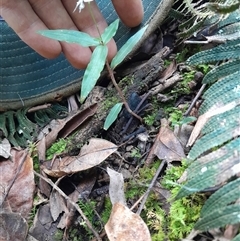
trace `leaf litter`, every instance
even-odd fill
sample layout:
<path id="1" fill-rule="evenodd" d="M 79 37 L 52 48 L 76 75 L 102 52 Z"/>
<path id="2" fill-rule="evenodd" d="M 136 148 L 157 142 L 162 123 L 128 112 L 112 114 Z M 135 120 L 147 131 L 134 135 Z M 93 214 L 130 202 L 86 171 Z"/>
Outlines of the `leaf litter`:
<path id="1" fill-rule="evenodd" d="M 189 141 L 189 133 L 182 139 L 181 134 L 186 134 L 183 128 L 175 132 L 165 118 L 160 118 L 161 124 L 153 125 L 148 129 L 148 138 L 144 141 L 137 135 L 128 141 L 127 148 L 131 145 L 130 152 L 126 151 L 121 145 L 117 146 L 109 140 L 104 140 L 101 131 L 97 138 L 91 138 L 83 146 L 78 153 L 73 156 L 68 153 L 58 155 L 51 161 L 46 161 L 46 149 L 60 137 L 66 137 L 86 122 L 91 125 L 90 119 L 95 114 L 98 105 L 96 103 L 88 108 L 70 116 L 64 120 L 55 120 L 42 131 L 37 145 L 41 162 L 40 169 L 41 174 L 35 173 L 39 179 L 38 183 L 41 193 L 48 193 L 39 205 L 35 214 L 33 224 L 30 229 L 31 238 L 38 241 L 45 240 L 56 240 L 54 235 L 60 230 L 64 230 L 62 238 L 71 240 L 71 229 L 77 220 L 79 232 L 84 231 L 86 237 L 90 239 L 89 231 L 94 234 L 96 240 L 101 240 L 103 229 L 96 230 L 90 225 L 95 222 L 86 217 L 77 203 L 82 200 L 83 209 L 90 202 L 92 193 L 96 190 L 99 194 L 96 199 L 100 199 L 99 203 L 104 202 L 108 196 L 103 190 L 109 190 L 109 195 L 112 202 L 111 213 L 105 223 L 105 230 L 109 240 L 151 240 L 150 233 L 151 229 L 144 222 L 139 215 L 133 212 L 143 201 L 144 197 L 148 191 L 163 196 L 168 207 L 172 205 L 168 201 L 170 192 L 161 186 L 159 180 L 159 172 L 163 172 L 164 168 L 160 166 L 153 176 L 152 182 L 138 183 L 140 192 L 141 185 L 147 186 L 148 188 L 138 200 L 133 204 L 134 200 L 125 197 L 127 191 L 124 186 L 129 185 L 128 181 L 133 179 L 137 176 L 139 167 L 143 165 L 143 159 L 147 157 L 145 165 L 150 167 L 155 162 L 156 158 L 163 160 L 162 164 L 166 164 L 167 168 L 176 162 L 179 164 L 185 156 L 185 143 L 192 145 L 198 137 L 205 122 L 211 117 L 212 113 L 200 119 Z M 26 210 L 22 211 L 19 204 L 12 208 L 14 201 L 9 202 L 9 196 L 18 199 L 23 193 L 15 191 L 23 186 L 17 186 L 16 182 L 22 182 L 13 173 L 9 172 L 10 180 L 14 180 L 13 185 L 6 196 L 9 184 L 3 184 L 1 178 L 1 200 L 5 199 L 4 210 L 0 218 L 2 224 L 6 227 L 5 232 L 0 232 L 0 237 L 4 240 L 11 236 L 10 240 L 25 240 L 28 228 L 26 221 L 30 213 L 29 203 L 33 203 L 33 199 L 30 195 L 34 190 L 27 194 L 25 203 L 29 205 Z M 150 92 L 152 96 L 157 95 L 169 86 L 177 83 L 181 78 L 176 64 L 173 60 L 167 69 L 156 79 Z M 11 165 L 22 156 L 13 152 L 17 150 L 1 145 L 0 152 L 4 158 L 0 163 L 0 169 L 3 162 Z M 233 238 L 238 228 L 230 224 L 224 233 L 227 238 Z M 124 169 L 130 173 L 124 180 L 121 174 Z M 28 174 L 24 172 L 21 177 L 29 176 L 33 177 L 33 168 Z M 14 219 L 15 227 L 15 233 L 10 230 Z M 43 181 L 47 184 L 44 188 L 39 183 Z M 76 210 L 81 216 L 76 219 Z M 119 149 L 119 156 L 113 155 Z M 165 205 L 157 199 L 162 208 Z M 213 236 L 217 238 L 217 233 L 211 232 Z M 166 101 L 173 99 L 171 95 Z M 132 147 L 136 151 L 131 153 Z M 112 170 L 109 166 L 120 172 Z M 196 235 L 192 235 L 192 241 Z M 108 176 L 105 169 L 107 167 Z M 132 209 L 127 207 L 132 205 Z M 146 204 L 143 209 L 147 209 Z M 121 143 L 121 137 L 118 142 Z M 16 192 L 11 194 L 12 190 Z M 109 179 L 110 183 L 108 188 Z"/>

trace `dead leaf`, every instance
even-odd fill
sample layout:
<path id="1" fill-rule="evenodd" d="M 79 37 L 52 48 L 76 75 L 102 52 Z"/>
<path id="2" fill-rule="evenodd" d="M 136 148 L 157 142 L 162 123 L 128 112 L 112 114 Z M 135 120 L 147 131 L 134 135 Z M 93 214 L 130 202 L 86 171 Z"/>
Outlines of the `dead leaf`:
<path id="1" fill-rule="evenodd" d="M 105 224 L 105 229 L 108 237 L 110 241 L 151 241 L 151 238 L 150 233 L 146 225 L 143 221 L 140 216 L 132 212 L 126 207 L 123 205 L 119 203 L 115 203 L 113 206 L 111 214 L 109 219 L 106 225 Z"/>
<path id="2" fill-rule="evenodd" d="M 110 199 L 112 204 L 119 203 L 126 205 L 125 197 L 124 192 L 124 181 L 123 176 L 122 174 L 111 169 L 107 167 L 107 172 L 110 178 L 109 193 Z"/>
<path id="3" fill-rule="evenodd" d="M 39 141 L 38 146 L 38 150 L 40 150 L 42 159 L 43 161 L 45 158 L 45 153 L 40 149 L 45 149 L 45 150 L 50 147 L 53 142 L 58 138 L 65 138 L 75 130 L 83 123 L 89 118 L 94 115 L 97 109 L 97 104 L 94 104 L 81 111 L 79 111 L 71 115 L 70 115 L 64 119 L 58 120 L 52 120 L 40 133 L 37 138 Z"/>
<path id="4" fill-rule="evenodd" d="M 3 241 L 13 240 L 16 241 L 22 241 L 26 239 L 28 230 L 28 226 L 26 220 L 18 213 L 5 212 L 1 212 L 0 215 L 0 240 Z"/>
<path id="5" fill-rule="evenodd" d="M 0 158 L 1 156 L 7 159 L 8 158 L 11 156 L 10 152 L 11 148 L 11 144 L 9 142 L 6 138 L 4 138 L 1 143 L 0 146 Z"/>
<path id="6" fill-rule="evenodd" d="M 27 219 L 31 211 L 33 200 L 33 196 L 35 188 L 33 169 L 33 162 L 30 156 L 28 156 L 26 150 L 22 150 L 12 149 L 11 152 L 11 160 L 0 161 L 1 185 L 1 189 L 3 190 L 0 194 L 0 200 L 3 201 L 4 195 L 8 194 L 4 200 L 10 205 L 13 212 L 20 213 L 23 217 Z M 8 193 L 6 193 L 11 184 L 13 184 Z"/>
<path id="7" fill-rule="evenodd" d="M 173 132 L 170 128 L 166 119 L 162 119 L 161 122 L 161 127 L 154 144 L 148 156 L 146 161 L 146 165 L 150 165 L 154 156 L 156 156 L 160 159 L 162 160 L 166 160 L 167 162 L 176 161 L 181 161 L 181 159 L 185 157 L 184 151 L 182 146 L 180 142 Z"/>
<path id="8" fill-rule="evenodd" d="M 34 237 L 36 239 L 40 241 L 42 240 L 55 241 L 56 239 L 55 235 L 54 235 L 57 231 L 57 224 L 53 222 L 53 220 L 50 211 L 50 206 L 49 204 L 45 204 L 47 205 L 40 206 L 34 218 L 34 222 L 29 231 L 30 235 Z"/>
<path id="9" fill-rule="evenodd" d="M 43 170 L 47 175 L 55 177 L 60 177 L 68 174 L 72 174 L 81 171 L 89 169 L 95 166 L 100 164 L 103 161 L 110 155 L 117 150 L 117 146 L 111 142 L 108 141 L 103 139 L 96 138 L 92 138 L 91 140 L 90 138 L 89 144 L 87 144 L 82 147 L 78 156 L 68 156 L 61 158 L 59 158 L 55 159 L 54 163 L 52 168 L 50 169 L 43 167 Z"/>
<path id="10" fill-rule="evenodd" d="M 76 188 L 70 195 L 68 195 L 71 201 L 72 200 L 75 204 L 79 199 L 85 201 L 85 199 L 89 197 L 89 195 L 91 192 L 96 180 L 97 175 L 95 169 L 93 169 L 85 175 L 84 174 Z M 57 227 L 62 229 L 64 228 L 68 229 L 71 227 L 76 210 L 69 201 L 68 203 L 67 201 L 67 206 L 68 212 L 65 212 L 62 216 L 57 226 Z M 62 181 L 64 182 L 65 177 Z"/>

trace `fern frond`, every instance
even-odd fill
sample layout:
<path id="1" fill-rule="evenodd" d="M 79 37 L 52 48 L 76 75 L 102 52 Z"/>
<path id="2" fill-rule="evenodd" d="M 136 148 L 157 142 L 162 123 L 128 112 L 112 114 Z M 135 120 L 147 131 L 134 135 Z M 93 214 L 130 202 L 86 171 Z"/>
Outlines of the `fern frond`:
<path id="1" fill-rule="evenodd" d="M 240 241 L 240 234 L 239 234 L 233 239 L 231 240 L 233 241 Z"/>
<path id="2" fill-rule="evenodd" d="M 219 21 L 217 26 L 219 29 L 230 24 L 233 24 L 240 21 L 240 15 L 239 17 L 240 11 L 240 10 L 237 10 L 229 14 L 227 18 L 226 18 L 221 21 Z"/>
<path id="3" fill-rule="evenodd" d="M 187 64 L 194 65 L 202 64 L 205 63 L 209 63 L 231 59 L 239 59 L 240 57 L 240 39 L 236 39 L 238 40 L 228 41 L 224 44 L 222 44 L 216 47 L 215 48 L 200 52 L 192 56 L 187 60 Z"/>
<path id="4" fill-rule="evenodd" d="M 240 222 L 240 214 L 239 216 L 240 204 L 238 203 L 236 204 L 234 204 L 226 206 L 219 208 L 218 207 L 214 209 L 215 210 L 202 218 L 196 223 L 195 228 L 196 229 L 205 231 L 211 229 L 216 228 L 223 227 L 228 224 L 235 224 Z"/>
<path id="5" fill-rule="evenodd" d="M 192 179 L 199 171 L 207 169 L 213 165 L 217 166 L 222 164 L 220 163 L 224 161 L 225 160 L 227 160 L 231 158 L 236 155 L 235 151 L 236 149 L 238 154 L 240 152 L 239 148 L 240 144 L 240 139 L 238 138 L 231 141 L 227 144 L 223 146 L 215 151 L 211 152 L 208 154 L 204 156 L 199 158 L 190 165 L 187 170 L 187 175 L 189 179 Z"/>
<path id="6" fill-rule="evenodd" d="M 218 104 L 226 104 L 240 98 L 240 71 L 238 71 L 228 76 L 217 82 L 208 89 L 203 96 L 205 100 L 201 106 L 198 113 L 202 114 L 209 110 L 213 105 Z"/>
<path id="7" fill-rule="evenodd" d="M 216 207 L 223 207 L 231 203 L 236 202 L 239 197 L 240 178 L 237 179 L 227 184 L 221 188 L 213 194 L 210 197 L 206 202 L 203 207 L 201 211 L 201 215 L 202 217 L 213 211 Z"/>
<path id="8" fill-rule="evenodd" d="M 182 186 L 180 190 L 176 196 L 176 199 L 178 199 L 186 196 L 190 194 L 203 191 L 207 188 L 216 186 L 221 184 L 229 180 L 229 179 L 237 174 L 237 170 L 239 163 L 239 159 L 238 155 L 240 155 L 240 154 L 239 150 L 238 152 L 234 151 L 236 152 L 228 158 L 221 161 L 221 162 L 214 165 L 212 164 L 197 170 L 197 172 L 194 177 L 189 180 Z"/>
<path id="9" fill-rule="evenodd" d="M 201 132 L 203 135 L 215 130 L 219 128 L 227 122 L 237 122 L 238 119 L 239 121 L 240 106 L 237 106 L 237 107 L 225 112 L 218 115 L 212 117 L 204 126 Z"/>
<path id="10" fill-rule="evenodd" d="M 205 75 L 202 81 L 205 84 L 210 84 L 216 81 L 221 78 L 234 73 L 234 72 L 239 71 L 240 61 L 240 59 L 236 59 L 236 60 L 226 62 L 214 68 L 209 72 Z"/>
<path id="11" fill-rule="evenodd" d="M 228 4 L 224 3 L 225 4 L 217 3 L 208 3 L 207 2 L 206 7 L 216 14 L 227 14 L 232 12 L 238 9 L 240 5 L 240 4 L 239 0 L 235 0 L 237 1 L 232 1 L 232 2 Z"/>
<path id="12" fill-rule="evenodd" d="M 216 35 L 213 35 L 205 38 L 209 41 L 207 42 L 215 42 L 222 43 L 227 41 L 228 40 L 235 40 L 239 38 L 240 38 L 240 23 L 236 23 L 226 26 L 218 31 Z"/>
<path id="13" fill-rule="evenodd" d="M 239 123 L 237 120 L 236 122 L 230 123 L 226 123 L 226 125 L 207 134 L 202 137 L 203 138 L 198 139 L 190 151 L 188 155 L 189 160 L 194 160 L 201 155 L 212 148 L 219 146 L 233 138 L 237 137 L 240 133 Z"/>

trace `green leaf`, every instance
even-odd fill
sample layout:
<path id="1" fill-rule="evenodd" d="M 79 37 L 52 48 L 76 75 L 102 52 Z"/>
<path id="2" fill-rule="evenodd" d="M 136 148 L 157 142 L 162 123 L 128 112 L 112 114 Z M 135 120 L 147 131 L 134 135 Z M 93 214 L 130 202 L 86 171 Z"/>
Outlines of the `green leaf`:
<path id="1" fill-rule="evenodd" d="M 107 44 L 113 37 L 113 35 L 114 37 L 116 33 L 119 25 L 119 19 L 116 20 L 107 27 L 101 36 L 101 38 L 104 44 Z"/>
<path id="2" fill-rule="evenodd" d="M 86 33 L 81 32 L 76 30 L 40 30 L 42 31 L 38 31 L 38 33 L 46 37 L 60 41 L 64 41 L 70 43 L 76 43 L 84 47 L 96 46 L 100 45 L 100 43 L 99 39 L 91 37 L 91 36 Z"/>
<path id="3" fill-rule="evenodd" d="M 227 206 L 227 204 L 234 202 L 239 198 L 240 182 L 240 178 L 237 179 L 229 183 L 221 188 L 213 194 L 210 197 L 205 203 L 201 211 L 201 216 L 204 216 L 211 212 L 215 210 L 216 207 L 222 207 Z"/>
<path id="4" fill-rule="evenodd" d="M 186 124 L 188 124 L 192 122 L 196 121 L 197 118 L 192 116 L 187 116 L 189 117 L 184 117 L 181 121 L 180 123 L 181 125 Z"/>
<path id="5" fill-rule="evenodd" d="M 84 102 L 85 99 L 96 84 L 97 81 L 100 76 L 101 72 L 103 69 L 105 64 L 108 51 L 108 49 L 106 45 L 98 45 L 94 50 L 89 63 L 85 71 L 82 82 L 81 89 L 81 95 L 80 99 L 81 103 Z"/>
<path id="6" fill-rule="evenodd" d="M 117 118 L 117 117 L 120 112 L 122 108 L 123 103 L 118 103 L 114 105 L 110 111 L 107 117 L 106 118 L 104 125 L 104 130 L 107 130 L 114 122 Z"/>
<path id="7" fill-rule="evenodd" d="M 140 40 L 148 26 L 147 24 L 145 27 L 140 30 L 129 39 L 128 40 L 122 47 L 118 52 L 114 58 L 113 59 L 111 63 L 111 67 L 112 69 L 116 68 L 116 66 L 120 64 L 131 51 L 139 40 Z"/>
<path id="8" fill-rule="evenodd" d="M 216 206 L 214 210 L 214 211 L 203 217 L 197 222 L 194 228 L 197 230 L 201 230 L 205 231 L 210 229 L 222 227 L 226 225 L 239 223 L 240 221 L 240 214 L 239 216 L 240 205 L 239 203 L 231 205 L 218 208 L 220 207 Z"/>
<path id="9" fill-rule="evenodd" d="M 235 236 L 235 238 L 231 240 L 234 241 L 240 241 L 240 234 L 236 235 L 238 236 Z"/>

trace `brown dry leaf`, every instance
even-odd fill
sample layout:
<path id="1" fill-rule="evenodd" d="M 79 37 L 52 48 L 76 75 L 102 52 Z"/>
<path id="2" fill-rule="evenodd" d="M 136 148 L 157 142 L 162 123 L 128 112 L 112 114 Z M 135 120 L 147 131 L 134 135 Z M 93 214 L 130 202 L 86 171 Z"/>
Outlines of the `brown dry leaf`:
<path id="1" fill-rule="evenodd" d="M 85 201 L 89 196 L 96 181 L 97 174 L 95 169 L 92 169 L 84 175 L 84 173 L 82 179 L 76 187 L 75 191 L 74 191 L 69 195 L 68 195 L 70 199 L 71 200 L 76 203 L 79 200 L 83 200 L 85 203 Z M 67 206 L 68 212 L 64 212 L 57 226 L 59 228 L 64 229 L 64 228 L 68 229 L 71 227 L 75 214 L 76 211 L 74 207 L 73 209 L 71 202 L 67 202 Z"/>
<path id="2" fill-rule="evenodd" d="M 53 220 L 50 211 L 50 206 L 49 204 L 45 204 L 47 205 L 40 206 L 34 218 L 34 222 L 29 231 L 30 235 L 34 237 L 36 239 L 40 241 L 42 240 L 55 241 L 56 239 L 55 235 L 58 229 L 57 230 L 57 225 Z"/>
<path id="3" fill-rule="evenodd" d="M 150 233 L 146 225 L 140 217 L 140 216 L 136 214 L 131 211 L 126 207 L 119 203 L 117 203 L 113 205 L 112 211 L 109 219 L 106 225 L 105 224 L 105 229 L 108 237 L 110 241 L 151 241 L 151 238 Z"/>
<path id="4" fill-rule="evenodd" d="M 162 119 L 161 122 L 161 127 L 154 144 L 148 156 L 146 161 L 146 165 L 149 165 L 154 157 L 155 156 L 162 160 L 166 160 L 167 162 L 176 161 L 181 161 L 181 159 L 185 157 L 184 151 L 182 146 L 180 142 L 173 132 L 170 128 L 166 119 Z"/>
<path id="5" fill-rule="evenodd" d="M 10 206 L 12 211 L 16 213 L 20 213 L 23 218 L 27 219 L 31 211 L 33 200 L 33 196 L 35 188 L 33 169 L 33 163 L 32 158 L 28 155 L 26 150 L 22 150 L 12 149 L 11 152 L 11 160 L 0 161 L 0 171 L 1 175 L 0 177 L 1 183 L 1 189 L 3 190 L 0 194 L 0 199 L 2 203 L 4 198 L 7 193 L 5 200 Z M 8 193 L 8 190 L 11 184 L 12 186 Z"/>
<path id="6" fill-rule="evenodd" d="M 41 157 L 45 157 L 45 153 L 43 153 L 42 149 L 46 149 L 50 147 L 53 142 L 58 138 L 64 138 L 70 134 L 89 118 L 94 115 L 97 109 L 97 104 L 93 104 L 87 108 L 82 111 L 79 111 L 71 115 L 70 115 L 64 119 L 58 120 L 52 120 L 40 133 L 38 137 L 39 142 L 38 146 L 39 148 L 38 149 L 41 153 Z M 44 160 L 45 158 L 41 159 Z"/>
<path id="7" fill-rule="evenodd" d="M 1 212 L 0 215 L 0 240 L 3 241 L 9 241 L 7 240 L 14 241 L 22 241 L 26 239 L 28 230 L 28 226 L 26 220 L 18 213 L 5 212 Z"/>
<path id="8" fill-rule="evenodd" d="M 89 169 L 95 166 L 100 164 L 103 161 L 110 155 L 117 150 L 117 146 L 111 142 L 108 141 L 103 139 L 96 138 L 92 138 L 91 140 L 90 138 L 89 144 L 87 144 L 82 147 L 78 156 L 67 156 L 59 159 L 59 158 L 55 159 L 55 160 L 51 169 L 44 167 L 43 166 L 43 170 L 47 175 L 55 177 L 60 177 L 68 174 L 72 174 L 81 171 Z"/>

